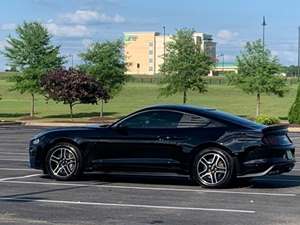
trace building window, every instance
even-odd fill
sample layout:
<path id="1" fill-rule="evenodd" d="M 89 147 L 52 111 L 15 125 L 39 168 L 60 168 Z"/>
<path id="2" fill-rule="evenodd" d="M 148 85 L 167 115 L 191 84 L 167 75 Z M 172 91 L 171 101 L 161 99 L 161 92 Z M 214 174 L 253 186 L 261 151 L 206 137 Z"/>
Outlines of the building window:
<path id="1" fill-rule="evenodd" d="M 149 47 L 153 47 L 153 42 L 149 42 Z"/>
<path id="2" fill-rule="evenodd" d="M 137 64 L 137 68 L 139 69 L 140 68 L 140 64 L 138 62 Z"/>
<path id="3" fill-rule="evenodd" d="M 153 58 L 149 58 L 149 63 L 153 63 Z"/>
<path id="4" fill-rule="evenodd" d="M 148 54 L 149 52 L 149 55 L 153 55 L 153 50 L 149 50 Z"/>
<path id="5" fill-rule="evenodd" d="M 153 67 L 151 65 L 149 68 L 149 71 L 153 71 Z"/>

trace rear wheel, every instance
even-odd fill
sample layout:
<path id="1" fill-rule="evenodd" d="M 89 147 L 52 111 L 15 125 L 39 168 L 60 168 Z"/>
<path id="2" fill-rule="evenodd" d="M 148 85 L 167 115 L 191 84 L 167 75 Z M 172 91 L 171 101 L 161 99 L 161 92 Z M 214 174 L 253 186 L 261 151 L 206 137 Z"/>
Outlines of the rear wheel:
<path id="1" fill-rule="evenodd" d="M 192 173 L 192 179 L 198 184 L 204 187 L 211 188 L 219 188 L 228 186 L 234 178 L 234 162 L 231 156 L 225 151 L 221 149 L 215 148 L 209 148 L 202 151 L 196 156 L 193 164 Z"/>
<path id="2" fill-rule="evenodd" d="M 82 166 L 82 159 L 81 154 L 78 148 L 75 146 L 68 143 L 59 143 L 49 150 L 49 151 L 46 157 L 46 169 L 48 174 L 53 178 L 57 180 L 63 180 L 65 181 L 74 179 L 80 175 Z"/>

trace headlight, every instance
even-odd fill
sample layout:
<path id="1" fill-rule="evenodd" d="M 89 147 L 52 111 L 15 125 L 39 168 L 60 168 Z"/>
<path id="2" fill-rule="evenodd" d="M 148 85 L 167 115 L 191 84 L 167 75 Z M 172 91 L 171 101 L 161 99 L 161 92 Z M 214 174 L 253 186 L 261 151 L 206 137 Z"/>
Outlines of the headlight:
<path id="1" fill-rule="evenodd" d="M 31 142 L 35 145 L 39 144 L 40 140 L 41 139 L 37 138 L 35 139 Z"/>

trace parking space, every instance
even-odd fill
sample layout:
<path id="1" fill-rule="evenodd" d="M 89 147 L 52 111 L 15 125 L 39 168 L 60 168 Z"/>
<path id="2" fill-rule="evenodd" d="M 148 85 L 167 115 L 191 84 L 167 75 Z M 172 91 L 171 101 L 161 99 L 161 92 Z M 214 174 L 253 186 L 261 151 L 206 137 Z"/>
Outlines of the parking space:
<path id="1" fill-rule="evenodd" d="M 235 188 L 212 190 L 193 186 L 188 177 L 171 174 L 156 174 L 138 173 L 134 174 L 122 173 L 112 173 L 108 174 L 98 173 L 88 173 L 80 181 L 64 182 L 55 181 L 37 171 L 28 168 L 27 143 L 31 136 L 42 128 L 14 126 L 0 127 L 0 224 L 119 224 L 203 224 L 245 224 L 249 225 L 256 224 L 300 224 L 300 166 L 298 162 L 294 171 L 284 175 L 258 178 L 250 183 L 238 183 Z M 291 134 L 292 139 L 299 149 L 296 157 L 300 162 L 300 134 Z"/>

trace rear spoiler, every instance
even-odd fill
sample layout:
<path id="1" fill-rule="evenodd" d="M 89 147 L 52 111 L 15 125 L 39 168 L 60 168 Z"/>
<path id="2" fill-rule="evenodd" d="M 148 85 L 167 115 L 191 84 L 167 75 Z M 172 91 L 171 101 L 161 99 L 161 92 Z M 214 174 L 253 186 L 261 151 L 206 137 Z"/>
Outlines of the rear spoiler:
<path id="1" fill-rule="evenodd" d="M 287 124 L 281 124 L 277 125 L 271 125 L 267 127 L 262 130 L 263 134 L 284 134 L 288 133 L 288 129 L 289 125 Z"/>

